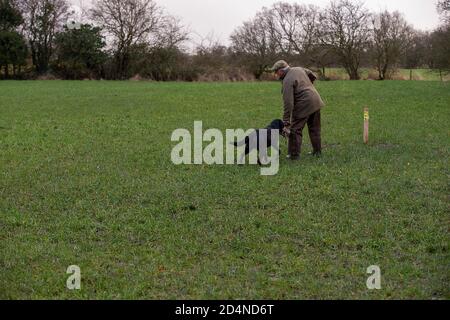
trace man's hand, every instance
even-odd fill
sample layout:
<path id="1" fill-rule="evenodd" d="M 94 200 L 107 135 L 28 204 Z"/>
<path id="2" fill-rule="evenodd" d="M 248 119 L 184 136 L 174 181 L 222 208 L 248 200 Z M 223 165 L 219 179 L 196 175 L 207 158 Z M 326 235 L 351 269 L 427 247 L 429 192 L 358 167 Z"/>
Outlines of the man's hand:
<path id="1" fill-rule="evenodd" d="M 282 134 L 284 138 L 285 137 L 286 138 L 290 136 L 291 132 L 290 128 L 288 127 L 284 127 L 283 130 Z"/>

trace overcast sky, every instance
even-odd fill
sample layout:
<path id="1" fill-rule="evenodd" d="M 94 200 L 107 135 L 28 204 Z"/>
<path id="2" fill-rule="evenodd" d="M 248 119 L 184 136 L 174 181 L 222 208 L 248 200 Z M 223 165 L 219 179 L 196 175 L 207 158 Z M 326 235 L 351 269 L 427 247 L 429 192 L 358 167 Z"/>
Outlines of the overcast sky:
<path id="1" fill-rule="evenodd" d="M 215 39 L 227 45 L 231 32 L 244 21 L 251 18 L 264 6 L 268 7 L 280 0 L 155 0 L 158 4 L 166 9 L 168 13 L 180 17 L 185 25 L 195 34 L 192 37 L 194 41 L 198 41 L 202 37 L 213 34 Z M 437 0 L 364 0 L 366 7 L 375 12 L 382 11 L 386 9 L 390 11 L 398 10 L 405 14 L 406 19 L 418 29 L 426 30 L 430 30 L 436 27 L 439 23 L 439 18 L 436 9 L 436 4 Z M 314 4 L 324 8 L 331 0 L 301 0 L 293 1 L 288 0 L 285 2 L 295 3 Z M 69 0 L 73 3 L 78 5 L 81 1 L 85 6 L 93 0 Z"/>

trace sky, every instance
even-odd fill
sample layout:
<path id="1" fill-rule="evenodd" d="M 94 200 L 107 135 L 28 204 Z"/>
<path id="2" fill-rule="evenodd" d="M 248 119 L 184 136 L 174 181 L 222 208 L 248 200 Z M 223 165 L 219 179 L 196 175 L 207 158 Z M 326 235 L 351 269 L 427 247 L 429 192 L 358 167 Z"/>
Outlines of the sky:
<path id="1" fill-rule="evenodd" d="M 200 43 L 201 39 L 209 37 L 224 44 L 228 44 L 230 35 L 236 27 L 240 26 L 242 22 L 250 19 L 264 6 L 269 7 L 280 0 L 155 0 L 161 7 L 165 8 L 167 12 L 180 18 L 182 22 L 192 33 L 191 38 L 193 43 Z M 436 4 L 437 0 L 365 0 L 364 2 L 367 8 L 374 12 L 378 12 L 386 10 L 393 11 L 397 10 L 403 13 L 408 22 L 415 26 L 417 29 L 426 30 L 433 30 L 439 23 L 439 18 L 436 8 Z M 329 4 L 330 0 L 284 0 L 285 2 L 307 4 L 314 4 L 320 7 L 325 7 Z M 81 1 L 84 6 L 88 6 L 93 0 L 71 0 L 69 1 L 78 6 Z"/>

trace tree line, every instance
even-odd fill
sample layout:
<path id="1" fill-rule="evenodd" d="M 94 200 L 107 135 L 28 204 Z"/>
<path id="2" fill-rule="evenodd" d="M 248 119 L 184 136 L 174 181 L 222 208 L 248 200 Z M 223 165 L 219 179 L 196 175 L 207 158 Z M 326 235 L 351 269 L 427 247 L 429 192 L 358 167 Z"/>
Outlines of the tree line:
<path id="1" fill-rule="evenodd" d="M 450 0 L 440 0 L 437 7 L 442 17 L 442 24 L 432 32 L 424 32 L 416 29 L 408 23 L 400 12 L 369 12 L 362 3 L 348 0 L 335 0 L 323 9 L 313 5 L 294 4 L 279 2 L 268 8 L 264 7 L 250 20 L 242 23 L 230 36 L 230 46 L 225 46 L 212 39 L 205 39 L 191 52 L 184 47 L 191 35 L 181 21 L 168 13 L 153 0 L 95 0 L 91 9 L 81 13 L 88 22 L 80 23 L 74 16 L 74 12 L 66 0 L 0 0 L 0 77 L 5 78 L 34 78 L 46 76 L 67 79 L 128 79 L 135 77 L 160 81 L 177 80 L 183 81 L 264 79 L 267 70 L 276 60 L 281 59 L 317 70 L 322 79 L 327 79 L 327 67 L 342 67 L 350 79 L 357 80 L 361 78 L 361 68 L 374 68 L 379 80 L 390 79 L 397 68 L 428 68 L 446 72 L 450 71 Z"/>

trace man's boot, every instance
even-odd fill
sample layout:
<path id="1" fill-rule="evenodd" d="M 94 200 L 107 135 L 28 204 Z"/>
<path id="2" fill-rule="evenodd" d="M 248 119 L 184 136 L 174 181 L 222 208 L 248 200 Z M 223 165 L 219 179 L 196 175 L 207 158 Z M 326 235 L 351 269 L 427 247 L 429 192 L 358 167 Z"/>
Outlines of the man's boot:
<path id="1" fill-rule="evenodd" d="M 293 161 L 297 161 L 300 160 L 300 156 L 294 156 L 288 155 L 286 158 L 289 160 Z"/>

